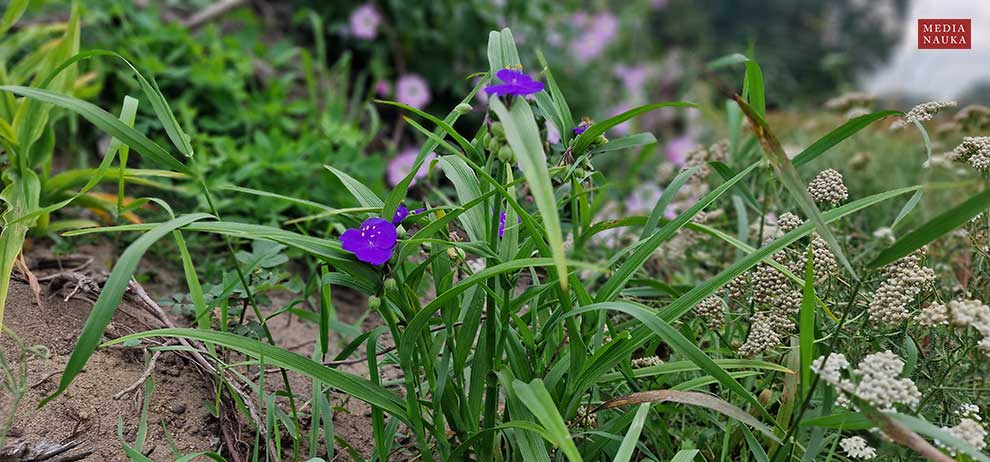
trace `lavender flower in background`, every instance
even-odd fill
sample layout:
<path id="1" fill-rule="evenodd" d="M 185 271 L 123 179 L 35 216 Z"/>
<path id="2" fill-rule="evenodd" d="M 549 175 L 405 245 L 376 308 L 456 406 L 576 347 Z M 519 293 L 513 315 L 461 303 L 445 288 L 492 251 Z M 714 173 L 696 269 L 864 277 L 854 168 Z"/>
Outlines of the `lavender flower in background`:
<path id="1" fill-rule="evenodd" d="M 667 160 L 677 166 L 683 166 L 687 158 L 687 154 L 695 147 L 696 143 L 695 139 L 689 135 L 684 135 L 673 139 L 667 144 L 666 151 L 666 156 Z"/>
<path id="2" fill-rule="evenodd" d="M 387 179 L 390 186 L 396 186 L 412 169 L 419 152 L 419 148 L 408 148 L 400 153 L 388 163 L 387 170 Z M 426 177 L 429 172 L 429 165 L 437 155 L 432 152 L 427 155 L 409 186 L 415 185 L 417 179 Z"/>
<path id="3" fill-rule="evenodd" d="M 631 119 L 614 126 L 611 129 L 614 134 L 618 136 L 624 136 L 630 133 L 631 129 Z M 622 102 L 610 109 L 609 113 L 610 117 L 618 115 L 632 109 L 632 105 L 626 102 Z"/>
<path id="4" fill-rule="evenodd" d="M 649 215 L 662 196 L 663 190 L 656 185 L 651 183 L 642 183 L 632 191 L 632 192 L 626 199 L 624 204 L 627 212 L 632 215 Z"/>
<path id="5" fill-rule="evenodd" d="M 668 0 L 650 0 L 650 6 L 655 10 L 659 10 L 663 9 L 667 6 L 668 2 Z"/>
<path id="6" fill-rule="evenodd" d="M 349 21 L 349 31 L 351 36 L 361 39 L 369 40 L 374 39 L 377 35 L 377 30 L 383 18 L 373 5 L 366 3 L 353 11 L 350 16 Z"/>
<path id="7" fill-rule="evenodd" d="M 387 80 L 383 79 L 379 79 L 375 84 L 374 89 L 375 87 L 375 93 L 380 97 L 388 97 L 391 93 L 391 84 Z"/>
<path id="8" fill-rule="evenodd" d="M 559 143 L 561 139 L 561 135 L 558 129 L 552 121 L 548 120 L 546 122 L 546 141 L 551 144 L 555 144 Z"/>
<path id="9" fill-rule="evenodd" d="M 421 76 L 414 74 L 408 74 L 400 77 L 396 83 L 396 97 L 397 101 L 417 109 L 423 109 L 431 100 L 431 95 L 428 84 Z"/>
<path id="10" fill-rule="evenodd" d="M 642 96 L 644 88 L 648 80 L 652 77 L 653 71 L 650 67 L 643 65 L 617 65 L 613 72 L 615 76 L 620 79 L 625 89 L 629 94 L 637 97 Z"/>
<path id="11" fill-rule="evenodd" d="M 502 96 L 524 96 L 537 93 L 543 91 L 544 87 L 543 83 L 532 79 L 531 77 L 520 70 L 508 69 L 501 69 L 495 74 L 503 83 L 486 87 L 483 91 L 489 95 Z"/>
<path id="12" fill-rule="evenodd" d="M 618 18 L 610 12 L 600 12 L 590 16 L 585 13 L 579 13 L 572 16 L 572 23 L 582 30 L 578 38 L 571 42 L 569 48 L 573 56 L 581 63 L 585 63 L 601 55 L 618 33 L 619 23 Z"/>
<path id="13" fill-rule="evenodd" d="M 380 265 L 388 261 L 392 256 L 397 240 L 397 231 L 395 225 L 384 219 L 375 217 L 365 220 L 360 227 L 347 229 L 340 237 L 340 241 L 344 250 L 355 254 L 358 260 L 375 265 Z"/>

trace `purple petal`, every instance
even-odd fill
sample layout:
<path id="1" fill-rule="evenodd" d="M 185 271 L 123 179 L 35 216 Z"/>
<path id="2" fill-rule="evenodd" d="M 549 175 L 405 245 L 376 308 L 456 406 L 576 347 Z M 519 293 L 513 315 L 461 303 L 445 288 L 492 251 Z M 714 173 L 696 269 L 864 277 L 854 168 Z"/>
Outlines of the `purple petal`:
<path id="1" fill-rule="evenodd" d="M 357 229 L 347 229 L 340 237 L 343 250 L 354 253 L 360 249 L 368 247 L 368 240 L 361 238 L 361 232 Z"/>
<path id="2" fill-rule="evenodd" d="M 397 231 L 394 225 L 389 221 L 379 218 L 369 218 L 363 222 L 360 229 L 362 236 L 368 240 L 369 246 L 381 249 L 390 248 L 394 246 L 397 240 Z"/>
<path id="3" fill-rule="evenodd" d="M 375 265 L 381 265 L 388 261 L 392 255 L 394 247 L 384 248 L 386 249 L 378 248 L 370 248 L 361 249 L 355 252 L 356 257 L 361 261 Z"/>
<path id="4" fill-rule="evenodd" d="M 517 71 L 510 69 L 501 69 L 496 72 L 496 76 L 505 83 L 509 83 L 513 82 L 518 78 L 521 73 Z"/>
<path id="5" fill-rule="evenodd" d="M 397 209 L 395 214 L 391 222 L 393 225 L 397 226 L 410 214 L 407 208 L 404 204 L 400 204 Z"/>

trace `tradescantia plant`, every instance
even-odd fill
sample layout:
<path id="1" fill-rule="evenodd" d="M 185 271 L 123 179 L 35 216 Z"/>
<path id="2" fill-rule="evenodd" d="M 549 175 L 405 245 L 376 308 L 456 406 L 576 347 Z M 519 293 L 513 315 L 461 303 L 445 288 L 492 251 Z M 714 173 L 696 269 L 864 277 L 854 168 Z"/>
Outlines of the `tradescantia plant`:
<path id="1" fill-rule="evenodd" d="M 478 86 L 443 119 L 399 103 L 384 102 L 412 113 L 407 122 L 427 139 L 408 175 L 384 198 L 341 170 L 327 165 L 361 207 L 344 209 L 261 191 L 253 192 L 318 209 L 318 218 L 334 217 L 328 234 L 307 235 L 275 227 L 224 221 L 204 213 L 183 214 L 167 222 L 82 230 L 66 234 L 143 231 L 115 266 L 69 360 L 55 396 L 67 388 L 96 347 L 142 255 L 157 239 L 190 231 L 277 242 L 319 262 L 318 289 L 311 298 L 321 335 L 311 359 L 255 339 L 234 334 L 204 301 L 189 252 L 180 248 L 197 319 L 196 328 L 155 330 L 113 339 L 110 344 L 161 336 L 191 339 L 247 354 L 250 364 L 303 374 L 313 380 L 309 436 L 299 422 L 300 406 L 291 400 L 289 413 L 272 404 L 265 438 L 286 434 L 298 459 L 308 438 L 310 456 L 335 445 L 330 426 L 329 388 L 361 400 L 371 405 L 376 459 L 389 460 L 400 428 L 409 430 L 422 460 L 631 460 L 635 452 L 656 460 L 691 460 L 699 451 L 682 421 L 700 419 L 723 431 L 722 458 L 750 457 L 754 460 L 786 460 L 792 456 L 814 459 L 821 446 L 819 427 L 870 424 L 899 430 L 901 436 L 929 430 L 915 418 L 875 409 L 864 401 L 854 417 L 826 414 L 831 400 L 814 426 L 803 419 L 811 401 L 833 399 L 811 378 L 813 352 L 824 349 L 822 331 L 842 324 L 816 295 L 813 258 L 802 275 L 780 265 L 773 255 L 817 231 L 826 249 L 829 224 L 887 200 L 920 190 L 919 186 L 899 188 L 819 212 L 794 172 L 874 121 L 899 113 L 890 111 L 859 116 L 836 128 L 792 159 L 785 155 L 765 120 L 762 75 L 754 61 L 732 57 L 723 63 L 746 64 L 743 92 L 727 111 L 738 133 L 745 115 L 755 133 L 748 149 L 739 139 L 732 147 L 734 168 L 720 161 L 707 164 L 722 179 L 681 211 L 666 217 L 666 205 L 698 167 L 679 173 L 648 215 L 601 221 L 596 216 L 608 180 L 594 168 L 596 158 L 656 142 L 649 133 L 608 140 L 607 130 L 647 111 L 693 106 L 682 102 L 648 104 L 597 122 L 576 120 L 545 62 L 535 73 L 526 72 L 508 29 L 489 34 L 489 68 Z M 772 266 L 801 287 L 799 345 L 782 363 L 736 358 L 719 346 L 711 348 L 680 321 L 692 308 L 756 265 Z M 759 173 L 764 181 L 780 181 L 809 217 L 759 248 L 693 220 L 701 211 L 731 196 L 745 210 L 762 212 L 746 181 Z M 649 257 L 687 229 L 708 234 L 739 250 L 737 259 L 706 281 L 676 287 L 641 277 Z M 335 359 L 343 360 L 367 344 L 368 379 L 343 371 L 330 361 L 331 287 L 345 287 L 364 294 L 386 326 L 355 337 Z M 612 228 L 641 227 L 641 238 L 612 252 L 605 264 L 588 263 L 591 238 Z M 410 211 L 409 186 L 428 158 L 447 185 L 421 198 L 426 207 Z M 152 154 L 164 148 L 108 120 L 106 112 L 90 112 L 90 120 L 125 142 Z M 479 90 L 489 95 L 483 124 L 467 136 L 454 128 Z M 937 235 L 924 227 L 880 256 L 897 259 L 916 250 Z M 78 111 L 93 109 L 54 95 L 17 88 L 11 91 Z M 783 376 L 788 395 L 772 410 L 760 389 Z M 644 361 L 633 371 L 630 358 L 661 346 L 671 351 L 668 363 Z M 378 372 L 385 363 L 397 365 L 403 373 L 397 383 L 384 383 Z M 559 141 L 544 142 L 548 121 L 561 128 Z M 705 409 L 691 418 L 662 402 Z M 382 335 L 391 335 L 395 352 L 378 354 Z M 953 444 L 943 433 L 925 433 Z M 295 397 L 287 382 L 282 396 Z M 985 194 L 974 198 L 985 208 Z"/>

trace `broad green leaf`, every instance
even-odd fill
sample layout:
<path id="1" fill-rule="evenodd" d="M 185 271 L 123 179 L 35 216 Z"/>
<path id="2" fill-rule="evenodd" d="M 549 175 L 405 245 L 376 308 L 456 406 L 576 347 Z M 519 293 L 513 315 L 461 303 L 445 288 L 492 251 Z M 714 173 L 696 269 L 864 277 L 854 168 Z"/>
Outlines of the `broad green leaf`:
<path id="1" fill-rule="evenodd" d="M 30 0 L 12 0 L 7 6 L 2 17 L 0 20 L 0 38 L 18 21 L 25 11 L 30 3 Z"/>
<path id="2" fill-rule="evenodd" d="M 361 182 L 355 179 L 346 173 L 329 165 L 324 165 L 324 167 L 335 175 L 339 179 L 361 206 L 365 207 L 382 208 L 384 204 L 382 200 L 377 195 Z"/>
<path id="3" fill-rule="evenodd" d="M 65 367 L 57 390 L 42 401 L 40 405 L 46 404 L 66 390 L 76 376 L 80 373 L 100 342 L 105 329 L 121 301 L 123 294 L 135 272 L 138 264 L 146 251 L 161 238 L 178 229 L 193 222 L 213 217 L 210 214 L 197 213 L 182 216 L 156 226 L 129 245 L 121 255 L 105 284 L 83 327 L 73 351 Z"/>
<path id="4" fill-rule="evenodd" d="M 961 204 L 937 216 L 901 238 L 889 247 L 881 252 L 875 259 L 868 264 L 869 267 L 877 268 L 894 262 L 908 255 L 969 221 L 978 215 L 990 209 L 990 189 L 972 197 Z"/>
<path id="5" fill-rule="evenodd" d="M 700 451 L 697 449 L 683 449 L 677 452 L 674 458 L 669 462 L 693 462 L 696 458 Z"/>
<path id="6" fill-rule="evenodd" d="M 27 231 L 34 224 L 30 222 L 13 223 L 18 216 L 26 215 L 37 209 L 41 187 L 38 177 L 32 170 L 25 170 L 23 177 L 7 185 L 0 194 L 0 198 L 6 205 L 6 209 L 0 217 L 4 227 L 0 232 L 0 329 L 3 325 L 3 318 L 5 305 L 9 290 L 12 272 L 17 258 L 21 251 Z"/>
<path id="7" fill-rule="evenodd" d="M 506 137 L 527 182 L 542 219 L 555 265 L 560 286 L 566 291 L 568 280 L 568 273 L 558 210 L 546 162 L 546 157 L 533 114 L 527 102 L 522 99 L 516 99 L 511 109 L 507 109 L 498 98 L 491 98 L 491 106 L 504 126 Z"/>
<path id="8" fill-rule="evenodd" d="M 447 178 L 453 183 L 460 203 L 468 204 L 482 196 L 478 179 L 474 172 L 459 156 L 442 156 L 440 160 L 440 165 Z M 472 242 L 487 242 L 485 206 L 471 208 L 461 215 L 461 221 L 468 236 Z"/>

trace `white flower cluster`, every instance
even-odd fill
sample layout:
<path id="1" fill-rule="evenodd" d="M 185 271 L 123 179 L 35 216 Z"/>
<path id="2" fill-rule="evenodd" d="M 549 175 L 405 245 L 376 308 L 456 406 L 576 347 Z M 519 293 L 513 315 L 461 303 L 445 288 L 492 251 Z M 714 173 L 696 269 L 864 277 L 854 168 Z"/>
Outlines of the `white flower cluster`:
<path id="1" fill-rule="evenodd" d="M 697 316 L 705 320 L 709 328 L 715 330 L 720 329 L 724 324 L 724 308 L 722 299 L 716 295 L 712 295 L 702 300 L 695 308 L 695 312 Z"/>
<path id="2" fill-rule="evenodd" d="M 842 174 L 833 169 L 827 169 L 820 172 L 808 185 L 807 190 L 816 203 L 821 205 L 826 204 L 836 206 L 844 201 L 848 198 L 848 190 L 844 184 Z"/>
<path id="3" fill-rule="evenodd" d="M 863 358 L 855 369 L 849 370 L 849 378 L 842 378 L 842 371 L 848 369 L 850 364 L 842 354 L 831 353 L 826 361 L 824 357 L 817 358 L 811 365 L 812 370 L 828 383 L 841 392 L 857 397 L 884 411 L 893 410 L 895 405 L 900 404 L 914 406 L 920 401 L 921 396 L 919 390 L 910 378 L 900 378 L 905 363 L 892 352 L 888 350 L 883 352 L 873 353 Z"/>
<path id="4" fill-rule="evenodd" d="M 977 346 L 986 354 L 990 356 L 990 307 L 978 300 L 955 300 L 945 304 L 934 303 L 922 309 L 916 319 L 919 326 L 927 328 L 931 328 L 950 324 L 959 328 L 971 327 L 981 334 L 982 338 Z"/>
<path id="5" fill-rule="evenodd" d="M 952 161 L 969 163 L 975 169 L 979 171 L 987 171 L 990 167 L 990 136 L 968 136 L 963 138 L 963 141 L 949 153 L 949 157 Z"/>
<path id="6" fill-rule="evenodd" d="M 969 105 L 960 110 L 953 119 L 963 131 L 985 130 L 990 128 L 990 108 L 982 105 Z"/>
<path id="7" fill-rule="evenodd" d="M 967 417 L 963 417 L 955 427 L 942 427 L 942 430 L 969 444 L 975 448 L 981 451 L 987 446 L 986 440 L 988 433 L 986 429 L 979 420 Z M 944 449 L 952 456 L 956 456 L 956 451 L 951 447 L 937 440 L 936 444 Z"/>
<path id="8" fill-rule="evenodd" d="M 724 162 L 728 156 L 728 140 L 722 140 L 707 148 L 702 145 L 698 145 L 686 154 L 684 169 L 688 169 L 701 165 L 697 173 L 693 178 L 698 179 L 705 178 L 710 173 L 710 169 L 707 163 L 713 161 Z"/>
<path id="9" fill-rule="evenodd" d="M 875 293 L 869 307 L 870 321 L 876 324 L 897 324 L 908 319 L 910 315 L 907 307 L 921 292 L 924 286 L 935 280 L 935 275 L 932 269 L 920 265 L 923 252 L 917 252 L 885 267 L 882 273 L 883 281 Z"/>
<path id="10" fill-rule="evenodd" d="M 837 259 L 828 246 L 827 242 L 816 234 L 812 239 L 812 243 L 813 269 L 815 281 L 821 283 L 837 272 L 838 266 Z"/>
<path id="11" fill-rule="evenodd" d="M 780 230 L 786 233 L 795 229 L 803 224 L 803 220 L 794 214 L 790 212 L 786 212 L 777 217 L 777 224 Z"/>
<path id="12" fill-rule="evenodd" d="M 905 122 L 909 123 L 918 122 L 922 122 L 930 120 L 938 113 L 947 108 L 955 107 L 958 104 L 954 101 L 932 101 L 917 105 L 908 112 L 903 118 Z"/>
<path id="13" fill-rule="evenodd" d="M 827 100 L 825 104 L 825 108 L 838 113 L 848 114 L 850 111 L 859 110 L 866 110 L 876 102 L 876 96 L 865 92 L 850 92 Z"/>
<path id="14" fill-rule="evenodd" d="M 869 446 L 866 440 L 858 436 L 854 436 L 840 440 L 839 445 L 848 457 L 866 460 L 873 459 L 876 455 L 876 451 L 873 447 Z"/>
<path id="15" fill-rule="evenodd" d="M 640 368 L 661 365 L 663 362 L 659 357 L 654 355 L 654 356 L 643 357 L 639 358 L 635 358 L 631 360 L 631 366 L 634 368 Z"/>

